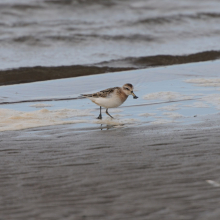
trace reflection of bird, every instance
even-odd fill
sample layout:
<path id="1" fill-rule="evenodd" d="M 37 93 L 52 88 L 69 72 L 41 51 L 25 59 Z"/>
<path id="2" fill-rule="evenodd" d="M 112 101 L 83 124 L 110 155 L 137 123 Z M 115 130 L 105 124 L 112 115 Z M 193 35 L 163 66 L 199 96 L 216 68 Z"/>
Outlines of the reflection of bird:
<path id="1" fill-rule="evenodd" d="M 124 85 L 122 86 L 124 87 L 116 87 L 107 89 L 96 93 L 90 94 L 82 94 L 82 96 L 90 99 L 91 101 L 100 106 L 100 113 L 97 119 L 102 119 L 101 108 L 102 107 L 106 108 L 106 114 L 113 118 L 108 112 L 108 108 L 114 108 L 120 106 L 126 100 L 129 95 L 132 95 L 134 99 L 135 99 L 139 98 L 134 94 L 133 89 L 133 85 L 128 83 Z"/>

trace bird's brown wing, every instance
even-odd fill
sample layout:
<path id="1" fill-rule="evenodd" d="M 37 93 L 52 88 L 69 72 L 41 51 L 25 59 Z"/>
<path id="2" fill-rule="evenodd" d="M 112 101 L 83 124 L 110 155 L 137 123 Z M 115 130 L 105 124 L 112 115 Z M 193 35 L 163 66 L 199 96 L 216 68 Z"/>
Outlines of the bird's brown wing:
<path id="1" fill-rule="evenodd" d="M 119 87 L 112 87 L 114 88 L 109 88 L 96 93 L 90 94 L 82 94 L 82 96 L 86 97 L 90 97 L 97 98 L 101 97 L 105 98 L 112 94 L 115 90 L 115 89 L 119 89 Z"/>

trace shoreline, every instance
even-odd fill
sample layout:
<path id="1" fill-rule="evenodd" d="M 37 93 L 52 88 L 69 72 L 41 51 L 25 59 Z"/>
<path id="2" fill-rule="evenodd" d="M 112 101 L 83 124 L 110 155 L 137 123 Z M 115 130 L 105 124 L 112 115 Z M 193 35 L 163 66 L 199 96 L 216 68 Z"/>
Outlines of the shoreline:
<path id="1" fill-rule="evenodd" d="M 173 66 L 171 65 L 194 63 L 208 61 L 213 61 L 219 59 L 220 55 L 220 51 L 207 51 L 193 54 L 179 56 L 165 55 L 161 55 L 146 57 L 133 57 L 122 59 L 114 60 L 98 63 L 91 65 L 84 65 L 62 66 L 57 66 L 47 67 L 43 66 L 27 67 L 23 67 L 12 69 L 4 70 L 0 70 L 0 86 L 7 85 L 12 85 L 16 84 L 36 82 L 41 81 L 45 81 L 57 79 L 62 79 L 75 77 L 93 75 L 113 72 L 117 72 L 124 71 L 154 67 Z"/>
<path id="2" fill-rule="evenodd" d="M 135 70 L 80 77 L 39 82 L 7 86 L 1 86 L 1 92 L 2 96 L 0 99 L 1 110 L 0 114 L 1 124 L 0 130 L 14 130 L 51 125 L 70 124 L 76 128 L 80 128 L 98 127 L 101 123 L 112 126 L 130 126 L 137 127 L 145 123 L 152 124 L 179 124 L 196 123 L 202 120 L 203 116 L 217 114 L 220 107 L 219 100 L 219 72 L 220 60 L 208 62 L 178 65 L 166 67 L 159 67 L 151 69 L 147 69 Z M 134 101 L 131 96 L 120 108 L 110 110 L 113 114 L 114 120 L 110 120 L 106 115 L 102 121 L 96 120 L 96 116 L 98 107 L 86 99 L 81 99 L 79 96 L 84 93 L 90 93 L 115 86 L 121 86 L 126 82 L 131 82 L 140 98 Z M 207 78 L 207 71 L 209 74 Z"/>

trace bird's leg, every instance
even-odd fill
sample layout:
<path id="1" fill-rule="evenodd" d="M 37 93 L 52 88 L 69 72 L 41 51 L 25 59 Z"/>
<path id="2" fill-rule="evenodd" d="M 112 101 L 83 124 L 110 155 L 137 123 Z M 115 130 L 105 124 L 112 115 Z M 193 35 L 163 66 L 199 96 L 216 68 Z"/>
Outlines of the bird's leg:
<path id="1" fill-rule="evenodd" d="M 101 105 L 100 107 L 100 113 L 97 119 L 102 119 L 101 109 Z"/>
<path id="2" fill-rule="evenodd" d="M 113 118 L 108 112 L 108 107 L 106 110 L 106 114 L 110 116 L 112 118 Z"/>

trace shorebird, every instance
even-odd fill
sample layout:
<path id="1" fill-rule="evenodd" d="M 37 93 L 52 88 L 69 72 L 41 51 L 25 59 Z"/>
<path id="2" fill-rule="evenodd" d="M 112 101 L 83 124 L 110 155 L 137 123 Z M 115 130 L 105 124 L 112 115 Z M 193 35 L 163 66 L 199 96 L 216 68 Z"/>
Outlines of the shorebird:
<path id="1" fill-rule="evenodd" d="M 114 118 L 108 113 L 108 109 L 110 108 L 114 108 L 119 106 L 126 101 L 127 97 L 130 95 L 132 95 L 134 99 L 135 99 L 139 98 L 134 94 L 133 89 L 133 85 L 129 83 L 125 83 L 122 87 L 115 87 L 106 89 L 96 93 L 90 94 L 82 94 L 82 96 L 87 98 L 89 99 L 100 107 L 100 113 L 97 119 L 102 119 L 102 112 L 101 114 L 102 107 L 105 108 L 106 108 L 106 114 L 112 118 Z"/>

